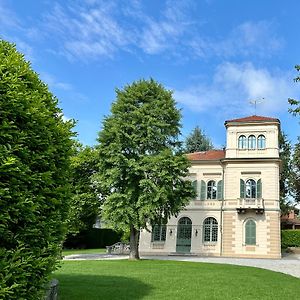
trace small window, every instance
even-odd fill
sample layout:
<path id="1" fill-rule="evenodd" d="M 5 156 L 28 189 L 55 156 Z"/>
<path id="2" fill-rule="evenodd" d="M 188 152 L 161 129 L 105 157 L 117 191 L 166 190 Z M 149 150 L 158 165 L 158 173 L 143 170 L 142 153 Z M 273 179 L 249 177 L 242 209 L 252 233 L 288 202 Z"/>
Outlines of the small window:
<path id="1" fill-rule="evenodd" d="M 247 220 L 245 224 L 245 244 L 248 245 L 256 245 L 256 224 L 254 220 Z"/>
<path id="2" fill-rule="evenodd" d="M 166 239 L 166 225 L 156 225 L 152 226 L 152 242 L 164 242 Z"/>
<path id="3" fill-rule="evenodd" d="M 207 199 L 216 199 L 217 197 L 217 189 L 216 182 L 212 180 L 208 182 L 207 187 Z"/>
<path id="4" fill-rule="evenodd" d="M 210 217 L 205 219 L 203 224 L 204 230 L 203 229 L 204 235 L 203 239 L 204 241 L 205 242 L 217 242 L 218 238 L 218 223 L 216 219 L 212 217 Z"/>
<path id="5" fill-rule="evenodd" d="M 259 135 L 257 141 L 257 148 L 260 149 L 265 149 L 266 147 L 266 139 L 264 135 Z"/>
<path id="6" fill-rule="evenodd" d="M 246 198 L 256 198 L 256 184 L 255 180 L 251 179 L 250 179 L 246 181 Z"/>
<path id="7" fill-rule="evenodd" d="M 247 147 L 247 141 L 246 136 L 242 135 L 241 135 L 238 140 L 238 148 L 241 149 L 246 149 Z"/>
<path id="8" fill-rule="evenodd" d="M 254 135 L 250 135 L 248 138 L 248 148 L 251 149 L 255 149 L 256 147 L 256 137 Z"/>

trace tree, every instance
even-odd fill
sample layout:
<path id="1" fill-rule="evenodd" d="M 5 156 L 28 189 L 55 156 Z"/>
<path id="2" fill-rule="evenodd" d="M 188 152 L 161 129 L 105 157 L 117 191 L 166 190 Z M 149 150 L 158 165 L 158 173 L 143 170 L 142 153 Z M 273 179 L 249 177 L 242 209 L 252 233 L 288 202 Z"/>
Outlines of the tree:
<path id="1" fill-rule="evenodd" d="M 282 214 L 284 214 L 288 213 L 292 206 L 288 198 L 291 192 L 291 180 L 292 176 L 291 167 L 291 143 L 288 141 L 287 136 L 284 132 L 280 131 L 279 134 L 279 155 L 282 162 L 282 165 L 279 185 L 280 183 L 280 206 Z"/>
<path id="2" fill-rule="evenodd" d="M 178 138 L 180 131 L 180 112 L 176 108 L 172 93 L 156 82 L 151 80 L 141 80 L 125 86 L 123 90 L 116 89 L 117 100 L 112 104 L 111 115 L 105 118 L 102 130 L 99 134 L 99 156 L 98 173 L 95 177 L 99 190 L 104 198 L 101 215 L 117 229 L 130 230 L 130 259 L 139 259 L 138 247 L 140 230 L 147 228 L 147 224 L 155 224 L 166 221 L 170 216 L 179 212 L 188 202 L 195 195 L 190 182 L 184 179 L 188 173 L 189 161 L 178 150 L 179 145 Z"/>
<path id="3" fill-rule="evenodd" d="M 66 228 L 65 222 L 67 218 L 69 198 L 69 167 L 72 148 L 72 134 L 73 121 L 63 122 L 62 112 L 57 106 L 57 100 L 48 90 L 47 86 L 39 80 L 38 76 L 12 44 L 1 40 L 0 45 L 0 189 L 0 299 L 40 299 L 44 284 L 53 270 L 55 270 Z"/>
<path id="4" fill-rule="evenodd" d="M 291 182 L 293 195 L 295 199 L 299 204 L 300 200 L 300 137 L 298 137 L 298 143 L 296 143 L 294 147 L 294 151 L 292 161 L 292 175 Z M 298 100 L 289 98 L 288 101 L 290 103 L 291 107 L 289 110 L 290 114 L 291 113 L 295 116 L 300 115 L 300 101 Z M 300 75 L 299 75 L 293 80 L 296 82 L 300 82 Z M 295 68 L 298 73 L 300 72 L 300 65 L 296 65 Z"/>
<path id="5" fill-rule="evenodd" d="M 99 197 L 96 193 L 92 183 L 92 176 L 96 171 L 97 161 L 96 150 L 93 148 L 88 146 L 84 147 L 77 143 L 75 154 L 71 159 L 72 177 L 71 184 L 72 182 L 72 196 L 70 206 L 70 212 L 68 220 L 68 231 L 73 234 L 85 229 L 91 228 L 100 212 L 100 202 Z"/>
<path id="6" fill-rule="evenodd" d="M 196 126 L 189 136 L 186 138 L 185 145 L 185 152 L 187 153 L 191 153 L 201 151 L 205 151 L 213 149 L 213 145 L 211 141 L 202 131 L 199 127 L 200 126 Z"/>
<path id="7" fill-rule="evenodd" d="M 294 115 L 299 115 L 300 113 L 300 101 L 295 99 L 289 98 L 288 101 L 292 107 L 292 108 L 288 109 L 290 110 L 288 111 Z M 299 75 L 294 78 L 295 83 L 296 82 L 300 82 L 300 75 Z M 295 68 L 297 72 L 300 72 L 300 65 L 296 65 Z"/>

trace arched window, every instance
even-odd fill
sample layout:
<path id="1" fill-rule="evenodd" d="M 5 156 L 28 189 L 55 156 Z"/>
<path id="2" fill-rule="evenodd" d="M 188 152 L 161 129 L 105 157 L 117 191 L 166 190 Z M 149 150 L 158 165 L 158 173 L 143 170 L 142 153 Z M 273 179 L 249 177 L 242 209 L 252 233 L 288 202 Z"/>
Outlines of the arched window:
<path id="1" fill-rule="evenodd" d="M 247 147 L 247 141 L 246 136 L 242 135 L 241 135 L 238 140 L 238 148 L 241 149 L 246 149 Z"/>
<path id="2" fill-rule="evenodd" d="M 256 137 L 254 135 L 250 135 L 248 138 L 248 148 L 251 149 L 255 149 L 256 147 Z"/>
<path id="3" fill-rule="evenodd" d="M 216 182 L 212 180 L 208 182 L 207 187 L 207 199 L 216 199 L 217 197 L 217 189 Z"/>
<path id="4" fill-rule="evenodd" d="M 266 147 L 266 139 L 264 135 L 259 135 L 257 141 L 257 148 L 260 149 L 265 149 Z"/>
<path id="5" fill-rule="evenodd" d="M 256 198 L 256 184 L 255 180 L 252 179 L 248 179 L 246 182 L 246 193 L 245 197 L 248 198 Z"/>
<path id="6" fill-rule="evenodd" d="M 256 224 L 254 220 L 250 219 L 251 220 L 247 220 L 245 224 L 245 244 L 248 245 L 256 245 Z"/>
<path id="7" fill-rule="evenodd" d="M 204 219 L 203 228 L 203 238 L 204 242 L 217 242 L 218 238 L 218 223 L 216 219 L 212 217 L 211 217 Z"/>

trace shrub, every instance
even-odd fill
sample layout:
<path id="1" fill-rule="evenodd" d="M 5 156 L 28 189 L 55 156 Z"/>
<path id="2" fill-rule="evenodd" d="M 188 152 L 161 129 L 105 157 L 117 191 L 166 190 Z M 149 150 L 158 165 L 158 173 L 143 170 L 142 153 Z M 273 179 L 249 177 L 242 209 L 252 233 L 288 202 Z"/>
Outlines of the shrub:
<path id="1" fill-rule="evenodd" d="M 86 248 L 90 249 L 101 248 L 105 248 L 106 246 L 110 246 L 117 242 L 120 242 L 122 234 L 115 231 L 111 229 L 104 229 L 90 228 L 92 229 L 85 230 L 75 235 L 69 235 L 64 243 L 64 248 Z"/>
<path id="2" fill-rule="evenodd" d="M 69 171 L 69 159 L 72 147 L 72 121 L 64 122 L 62 118 L 62 112 L 57 106 L 57 100 L 48 90 L 47 86 L 41 81 L 21 54 L 17 52 L 15 46 L 0 39 L 0 212 L 0 299 L 39 299 L 43 286 L 51 272 L 56 268 L 56 262 L 60 252 L 60 246 L 65 234 L 64 222 L 67 217 L 69 193 L 68 181 Z"/>
<path id="3" fill-rule="evenodd" d="M 282 248 L 293 247 L 300 247 L 300 230 L 282 230 L 281 233 L 281 244 Z"/>

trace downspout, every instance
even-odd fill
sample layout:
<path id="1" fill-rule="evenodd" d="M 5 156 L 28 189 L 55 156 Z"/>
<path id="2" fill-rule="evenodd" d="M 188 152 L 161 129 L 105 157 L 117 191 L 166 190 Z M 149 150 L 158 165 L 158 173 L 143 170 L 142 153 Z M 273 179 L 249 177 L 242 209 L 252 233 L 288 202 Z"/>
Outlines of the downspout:
<path id="1" fill-rule="evenodd" d="M 225 191 L 224 170 L 224 165 L 221 159 L 220 163 L 222 168 L 222 185 L 223 183 L 222 190 L 222 199 L 220 215 L 221 231 L 220 229 L 221 234 L 220 249 L 220 256 L 222 256 L 223 252 L 223 216 L 224 198 Z"/>

